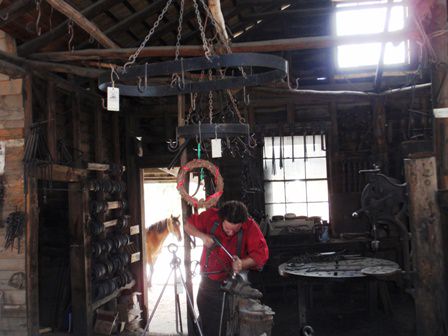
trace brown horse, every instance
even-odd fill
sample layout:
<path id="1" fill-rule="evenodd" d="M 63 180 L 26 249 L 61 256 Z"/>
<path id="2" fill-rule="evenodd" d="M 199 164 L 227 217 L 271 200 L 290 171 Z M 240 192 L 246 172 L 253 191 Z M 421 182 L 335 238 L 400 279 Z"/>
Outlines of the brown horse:
<path id="1" fill-rule="evenodd" d="M 151 225 L 148 229 L 146 233 L 146 239 L 147 261 L 150 267 L 150 273 L 148 281 L 148 285 L 151 286 L 151 280 L 153 273 L 154 265 L 161 250 L 164 241 L 170 233 L 176 236 L 179 242 L 182 240 L 181 231 L 181 227 L 179 217 L 170 216 L 170 217 L 155 223 Z"/>

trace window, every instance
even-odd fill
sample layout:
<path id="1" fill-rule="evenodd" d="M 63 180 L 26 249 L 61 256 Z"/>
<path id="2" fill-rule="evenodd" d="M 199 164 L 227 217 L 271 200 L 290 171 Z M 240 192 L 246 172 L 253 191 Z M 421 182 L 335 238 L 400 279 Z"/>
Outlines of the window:
<path id="1" fill-rule="evenodd" d="M 337 37 L 356 35 L 366 35 L 366 41 L 369 34 L 379 34 L 385 32 L 385 25 L 388 14 L 388 6 L 391 6 L 388 25 L 386 32 L 390 32 L 403 31 L 405 27 L 408 11 L 402 0 L 379 0 L 375 1 L 371 1 L 339 3 L 336 7 L 335 22 Z M 337 46 L 337 64 L 339 68 L 343 69 L 367 66 L 376 66 L 379 62 L 382 49 L 382 42 L 373 42 L 371 43 L 348 44 Z M 409 41 L 404 40 L 398 43 L 386 42 L 384 49 L 384 64 L 387 65 L 409 64 Z"/>
<path id="2" fill-rule="evenodd" d="M 309 136 L 264 137 L 265 144 L 263 156 L 264 170 L 265 204 L 266 215 L 270 217 L 274 215 L 283 215 L 287 213 L 294 213 L 298 216 L 319 216 L 326 220 L 329 220 L 326 151 L 321 147 L 322 141 L 321 135 Z"/>

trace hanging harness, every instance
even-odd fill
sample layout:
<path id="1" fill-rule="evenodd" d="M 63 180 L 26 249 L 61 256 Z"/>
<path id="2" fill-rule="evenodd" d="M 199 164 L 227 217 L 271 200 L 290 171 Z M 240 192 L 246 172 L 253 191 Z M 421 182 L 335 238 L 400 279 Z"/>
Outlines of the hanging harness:
<path id="1" fill-rule="evenodd" d="M 243 236 L 243 230 L 241 229 L 237 234 L 237 243 L 236 254 L 240 259 L 241 257 L 242 246 Z M 207 248 L 204 268 L 207 269 L 208 267 L 208 263 L 212 250 L 218 245 L 214 245 L 209 248 Z M 215 221 L 212 228 L 210 232 L 210 234 L 213 238 L 215 237 L 215 233 L 217 229 L 219 226 L 219 222 Z M 213 274 L 217 274 L 222 273 L 227 271 L 223 269 L 223 270 L 218 271 L 206 272 L 201 273 L 204 275 Z"/>

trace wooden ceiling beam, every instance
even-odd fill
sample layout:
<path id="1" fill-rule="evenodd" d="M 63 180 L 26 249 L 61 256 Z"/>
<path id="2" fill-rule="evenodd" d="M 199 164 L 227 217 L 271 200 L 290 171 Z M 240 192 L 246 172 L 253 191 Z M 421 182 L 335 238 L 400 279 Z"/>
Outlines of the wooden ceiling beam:
<path id="1" fill-rule="evenodd" d="M 63 14 L 73 21 L 96 40 L 103 46 L 107 48 L 119 48 L 119 46 L 105 35 L 96 25 L 87 19 L 87 18 L 74 8 L 62 0 L 47 0 L 47 3 L 55 9 Z"/>
<path id="2" fill-rule="evenodd" d="M 318 49 L 335 47 L 339 45 L 372 42 L 380 42 L 384 41 L 397 42 L 405 39 L 414 38 L 419 35 L 413 32 L 408 32 L 397 31 L 393 32 L 364 35 L 343 36 L 339 37 L 331 36 L 321 36 L 250 42 L 235 43 L 231 45 L 232 52 L 275 52 L 293 50 Z M 90 49 L 68 52 L 59 52 L 39 53 L 30 55 L 30 58 L 41 60 L 59 62 L 90 60 L 126 60 L 135 52 L 135 48 L 119 48 L 117 49 Z M 144 47 L 139 55 L 140 58 L 149 57 L 174 57 L 176 46 L 163 46 L 161 47 Z M 180 49 L 180 55 L 185 57 L 202 56 L 204 54 L 202 45 L 183 45 Z"/>
<path id="3" fill-rule="evenodd" d="M 27 73 L 27 71 L 21 67 L 1 59 L 0 60 L 0 73 L 8 76 L 11 78 L 24 78 Z"/>
<path id="4" fill-rule="evenodd" d="M 93 78 L 97 78 L 105 71 L 97 69 L 64 64 L 30 60 L 20 57 L 1 51 L 0 52 L 0 74 L 3 70 L 7 71 L 6 66 L 11 65 L 15 66 L 16 68 L 9 66 L 10 71 L 15 71 L 19 75 L 21 75 L 20 67 L 24 72 L 25 70 L 32 71 L 38 69 L 58 73 L 63 73 L 76 75 L 82 77 Z M 13 76 L 6 72 L 2 72 L 8 75 Z"/>
<path id="5" fill-rule="evenodd" d="M 26 56 L 29 54 L 34 52 L 47 45 L 53 41 L 63 36 L 67 31 L 67 25 L 69 20 L 67 20 L 62 23 L 50 31 L 36 38 L 31 40 L 24 43 L 18 47 L 18 54 L 22 56 Z M 99 0 L 81 11 L 82 15 L 84 15 L 87 19 L 91 19 L 95 17 L 101 13 L 105 10 L 112 7 L 117 4 L 122 2 L 124 0 Z"/>

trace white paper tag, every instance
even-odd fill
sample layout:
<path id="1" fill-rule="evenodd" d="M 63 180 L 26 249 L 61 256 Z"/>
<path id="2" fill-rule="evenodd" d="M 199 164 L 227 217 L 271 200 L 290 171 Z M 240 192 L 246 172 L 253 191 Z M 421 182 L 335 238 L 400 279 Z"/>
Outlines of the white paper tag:
<path id="1" fill-rule="evenodd" d="M 119 111 L 119 88 L 112 87 L 108 87 L 107 90 L 107 110 L 110 111 Z"/>
<path id="2" fill-rule="evenodd" d="M 221 141 L 222 140 L 217 138 L 215 139 L 211 139 L 212 153 L 212 158 L 218 158 L 222 157 Z"/>

